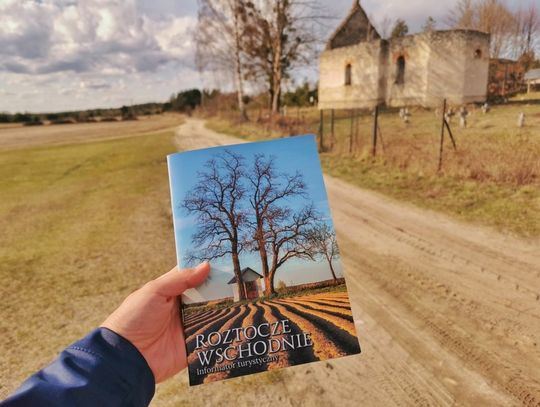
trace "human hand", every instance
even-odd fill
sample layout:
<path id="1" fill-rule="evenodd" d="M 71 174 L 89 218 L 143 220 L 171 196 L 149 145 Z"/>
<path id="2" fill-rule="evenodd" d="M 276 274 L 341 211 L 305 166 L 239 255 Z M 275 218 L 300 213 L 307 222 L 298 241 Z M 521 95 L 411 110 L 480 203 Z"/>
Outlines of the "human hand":
<path id="1" fill-rule="evenodd" d="M 101 326 L 109 329 L 128 340 L 140 351 L 153 372 L 156 383 L 161 382 L 173 376 L 187 366 L 187 360 L 184 335 L 180 318 L 178 296 L 188 289 L 196 287 L 206 279 L 210 271 L 209 263 L 205 262 L 193 269 L 180 270 L 176 267 L 160 277 L 147 283 L 143 287 L 129 295 L 119 307 L 105 321 Z"/>

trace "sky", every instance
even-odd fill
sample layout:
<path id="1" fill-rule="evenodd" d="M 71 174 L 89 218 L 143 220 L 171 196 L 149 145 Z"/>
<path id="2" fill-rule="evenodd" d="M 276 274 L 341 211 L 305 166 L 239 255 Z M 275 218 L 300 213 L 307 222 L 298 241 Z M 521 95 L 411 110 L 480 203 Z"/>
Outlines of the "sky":
<path id="1" fill-rule="evenodd" d="M 0 111 L 49 112 L 104 107 L 117 107 L 124 104 L 164 101 L 174 92 L 195 87 L 214 87 L 218 85 L 214 79 L 200 76 L 194 65 L 194 46 L 192 35 L 196 25 L 197 0 L 0 0 Z M 444 4 L 431 0 L 362 0 L 361 3 L 377 28 L 385 18 L 403 18 L 408 22 L 413 32 L 419 30 L 428 15 L 434 16 L 442 29 L 447 10 L 458 0 L 447 0 Z M 347 13 L 352 4 L 352 0 L 318 0 L 335 20 L 328 25 L 331 32 Z M 318 61 L 314 61 L 313 66 L 298 74 L 297 81 L 302 81 L 304 77 L 316 78 Z M 506 0 L 511 7 L 534 0 Z"/>
<path id="2" fill-rule="evenodd" d="M 286 201 L 289 207 L 298 209 L 312 202 L 325 221 L 330 224 L 331 216 L 319 161 L 316 144 L 313 136 L 304 136 L 265 142 L 244 144 L 178 153 L 168 157 L 173 212 L 178 261 L 180 267 L 187 267 L 184 254 L 195 249 L 190 238 L 197 229 L 197 220 L 183 209 L 181 204 L 198 181 L 198 172 L 204 171 L 206 162 L 227 149 L 244 156 L 248 165 L 255 154 L 263 153 L 268 157 L 274 155 L 276 167 L 279 173 L 295 174 L 298 170 L 303 176 L 309 198 L 292 198 Z M 276 273 L 275 284 L 281 279 L 287 286 L 327 280 L 332 278 L 327 260 L 316 261 L 295 259 L 287 262 Z M 212 260 L 212 272 L 210 282 L 202 287 L 204 300 L 222 298 L 233 293 L 223 293 L 223 289 L 231 290 L 225 283 L 234 276 L 230 257 Z M 261 274 L 260 259 L 258 253 L 244 253 L 240 255 L 241 268 L 250 267 Z M 342 276 L 341 264 L 337 260 L 334 265 L 338 276 Z"/>

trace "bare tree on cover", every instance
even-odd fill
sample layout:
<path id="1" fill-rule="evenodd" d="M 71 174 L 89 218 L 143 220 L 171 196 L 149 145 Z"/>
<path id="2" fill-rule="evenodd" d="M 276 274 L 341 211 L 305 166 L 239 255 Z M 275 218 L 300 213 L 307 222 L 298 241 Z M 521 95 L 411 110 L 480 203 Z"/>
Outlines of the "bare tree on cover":
<path id="1" fill-rule="evenodd" d="M 250 22 L 247 26 L 246 36 L 247 40 L 245 48 L 249 63 L 247 74 L 250 79 L 257 81 L 262 80 L 266 81 L 269 98 L 269 106 L 274 113 L 279 112 L 282 88 L 284 82 L 295 68 L 311 64 L 317 47 L 321 43 L 323 22 L 328 16 L 315 1 L 305 0 L 277 0 L 269 2 L 256 0 L 247 4 L 247 15 Z"/>
<path id="2" fill-rule="evenodd" d="M 308 237 L 308 232 L 312 224 L 318 220 L 318 216 L 312 204 L 307 201 L 307 195 L 306 186 L 300 173 L 290 174 L 278 173 L 275 167 L 275 157 L 267 157 L 263 154 L 259 154 L 254 157 L 252 166 L 246 175 L 250 191 L 249 200 L 252 212 L 249 222 L 253 235 L 254 241 L 251 249 L 259 252 L 265 284 L 265 295 L 275 294 L 274 281 L 277 270 L 291 258 L 304 258 L 313 259 L 314 255 Z M 306 205 L 298 209 L 293 209 L 288 206 L 288 201 L 293 198 L 297 199 L 302 197 L 306 199 Z"/>
<path id="3" fill-rule="evenodd" d="M 313 249 L 313 253 L 317 256 L 321 256 L 327 260 L 334 282 L 337 282 L 337 277 L 332 262 L 340 256 L 339 248 L 337 244 L 336 233 L 327 223 L 319 223 L 309 231 L 308 237 Z"/>
<path id="4" fill-rule="evenodd" d="M 244 47 L 248 22 L 247 13 L 248 9 L 246 0 L 198 0 L 198 22 L 194 37 L 196 44 L 196 62 L 200 71 L 210 71 L 233 74 L 236 88 L 238 108 L 242 119 L 247 119 L 247 115 L 245 103 L 245 66 Z"/>
<path id="5" fill-rule="evenodd" d="M 188 192 L 182 206 L 187 213 L 196 217 L 197 230 L 192 237 L 192 244 L 198 248 L 188 254 L 187 259 L 189 263 L 205 260 L 211 260 L 231 255 L 233 269 L 237 282 L 240 300 L 245 299 L 246 295 L 242 277 L 239 256 L 245 247 L 241 232 L 246 223 L 246 213 L 242 206 L 243 201 L 246 191 L 242 181 L 244 174 L 244 157 L 235 153 L 228 150 L 205 163 L 205 170 L 198 173 L 198 181 L 194 188 Z"/>

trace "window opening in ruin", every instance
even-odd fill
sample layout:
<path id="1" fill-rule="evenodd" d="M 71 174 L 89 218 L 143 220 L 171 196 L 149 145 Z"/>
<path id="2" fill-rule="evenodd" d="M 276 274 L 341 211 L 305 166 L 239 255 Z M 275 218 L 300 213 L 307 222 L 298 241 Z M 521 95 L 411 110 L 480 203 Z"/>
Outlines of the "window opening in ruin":
<path id="1" fill-rule="evenodd" d="M 351 64 L 347 64 L 345 70 L 345 86 L 348 86 L 352 84 L 352 69 Z"/>
<path id="2" fill-rule="evenodd" d="M 480 59 L 482 56 L 482 51 L 480 49 L 476 49 L 474 55 L 476 59 Z"/>
<path id="3" fill-rule="evenodd" d="M 396 79 L 395 83 L 399 85 L 401 85 L 405 83 L 405 72 L 406 62 L 404 56 L 400 56 L 397 60 L 397 68 Z"/>

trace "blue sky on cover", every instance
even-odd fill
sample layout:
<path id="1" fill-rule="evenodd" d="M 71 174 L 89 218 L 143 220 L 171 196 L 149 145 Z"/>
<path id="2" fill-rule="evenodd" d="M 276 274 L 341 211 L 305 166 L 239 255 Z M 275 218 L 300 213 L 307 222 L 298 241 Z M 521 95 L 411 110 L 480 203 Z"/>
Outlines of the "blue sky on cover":
<path id="1" fill-rule="evenodd" d="M 287 201 L 288 206 L 298 208 L 312 201 L 325 220 L 329 222 L 331 217 L 325 187 L 323 181 L 316 145 L 313 136 L 303 136 L 264 142 L 252 143 L 179 153 L 172 155 L 168 157 L 172 194 L 172 202 L 179 261 L 181 266 L 186 266 L 183 257 L 192 247 L 191 237 L 197 226 L 195 220 L 189 217 L 181 207 L 182 202 L 190 191 L 197 183 L 197 173 L 203 169 L 206 162 L 227 149 L 245 157 L 247 169 L 255 154 L 262 153 L 275 156 L 275 161 L 278 172 L 292 174 L 300 171 L 308 188 L 309 200 L 302 198 L 293 198 Z M 277 273 L 275 282 L 282 280 L 288 285 L 320 281 L 330 279 L 331 275 L 326 261 L 316 262 L 308 260 L 292 260 L 283 265 Z M 250 267 L 259 272 L 261 271 L 260 260 L 257 253 L 246 253 L 241 255 L 241 267 Z M 213 268 L 223 272 L 232 273 L 232 267 L 230 258 L 212 261 Z M 336 262 L 337 271 L 341 274 L 341 266 Z"/>
<path id="2" fill-rule="evenodd" d="M 166 100 L 174 92 L 194 87 L 219 87 L 233 82 L 206 75 L 200 75 L 195 68 L 192 35 L 196 25 L 197 1 L 191 0 L 0 0 L 0 111 L 29 111 L 34 112 L 71 110 L 87 108 L 112 107 L 127 104 Z M 377 28 L 387 19 L 403 18 L 409 23 L 412 32 L 419 31 L 427 16 L 433 16 L 438 21 L 438 28 L 446 28 L 444 22 L 447 11 L 459 0 L 449 0 L 443 3 L 431 0 L 362 0 L 361 3 Z M 352 0 L 317 0 L 333 20 L 328 22 L 328 36 L 348 12 L 352 4 Z M 294 74 L 287 86 L 293 86 L 307 78 L 316 80 L 319 62 L 315 59 L 312 65 Z M 539 0 L 506 0 L 510 8 L 533 3 Z"/>

